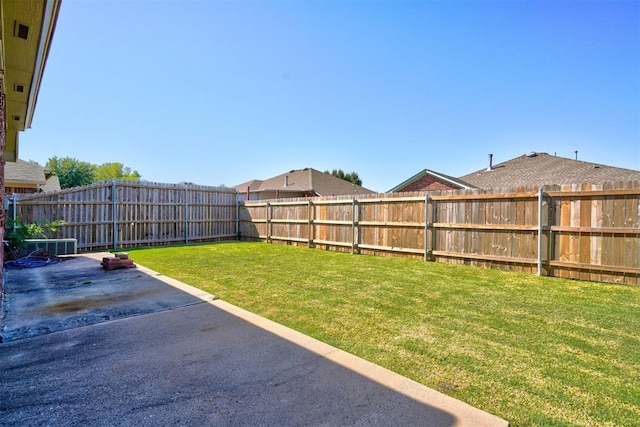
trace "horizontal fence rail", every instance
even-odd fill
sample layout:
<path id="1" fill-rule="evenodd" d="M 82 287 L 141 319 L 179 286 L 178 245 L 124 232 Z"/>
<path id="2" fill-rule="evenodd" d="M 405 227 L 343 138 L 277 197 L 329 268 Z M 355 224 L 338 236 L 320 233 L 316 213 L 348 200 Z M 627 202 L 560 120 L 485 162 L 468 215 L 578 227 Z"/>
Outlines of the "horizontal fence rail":
<path id="1" fill-rule="evenodd" d="M 7 214 L 25 223 L 61 220 L 65 223 L 53 237 L 60 238 L 77 238 L 78 248 L 83 250 L 114 249 L 137 246 L 144 246 L 235 239 L 237 235 L 237 197 L 234 189 L 181 184 L 162 184 L 127 181 L 108 181 L 61 191 L 27 196 L 8 196 Z"/>
<path id="2" fill-rule="evenodd" d="M 498 268 L 550 276 L 636 285 L 640 285 L 640 182 L 598 185 L 570 185 L 530 188 L 403 193 L 262 201 L 245 201 L 241 206 L 239 217 L 239 231 L 242 239 L 294 244 L 353 253 L 420 257 L 426 260 Z"/>
<path id="3" fill-rule="evenodd" d="M 160 184 L 125 181 L 112 181 L 56 192 L 25 196 L 14 195 L 7 198 L 7 214 L 24 222 L 64 220 L 65 224 L 52 238 L 77 238 L 80 250 L 95 250 L 233 239 L 258 240 L 361 254 L 384 255 L 419 258 L 429 261 L 456 263 L 526 272 L 534 274 L 586 280 L 640 285 L 640 182 L 551 186 L 541 187 L 380 194 L 240 202 L 234 189 L 180 184 Z"/>

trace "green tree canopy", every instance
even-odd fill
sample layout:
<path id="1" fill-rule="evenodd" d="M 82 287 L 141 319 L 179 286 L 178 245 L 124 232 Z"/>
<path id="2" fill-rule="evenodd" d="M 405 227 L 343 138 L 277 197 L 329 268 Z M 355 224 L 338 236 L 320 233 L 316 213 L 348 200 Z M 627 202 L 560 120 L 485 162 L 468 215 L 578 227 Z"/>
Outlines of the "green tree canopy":
<path id="1" fill-rule="evenodd" d="M 357 185 L 362 185 L 362 180 L 356 172 L 345 173 L 342 169 L 333 169 L 330 173 L 327 169 L 325 172 L 326 173 L 338 178 L 339 178 Z"/>
<path id="2" fill-rule="evenodd" d="M 94 180 L 94 166 L 87 162 L 83 162 L 71 157 L 58 158 L 56 155 L 48 160 L 45 166 L 57 175 L 62 189 L 91 184 Z"/>
<path id="3" fill-rule="evenodd" d="M 45 166 L 57 175 L 62 189 L 86 185 L 96 182 L 108 180 L 122 180 L 139 181 L 141 176 L 138 172 L 117 162 L 107 163 L 96 165 L 86 162 L 80 161 L 74 158 L 68 157 L 61 158 L 54 156 L 48 160 Z"/>
<path id="4" fill-rule="evenodd" d="M 116 163 L 104 163 L 95 167 L 95 175 L 94 180 L 97 182 L 107 180 L 119 180 L 140 181 L 141 176 L 138 172 L 128 167 L 126 167 L 121 163 L 114 162 Z"/>

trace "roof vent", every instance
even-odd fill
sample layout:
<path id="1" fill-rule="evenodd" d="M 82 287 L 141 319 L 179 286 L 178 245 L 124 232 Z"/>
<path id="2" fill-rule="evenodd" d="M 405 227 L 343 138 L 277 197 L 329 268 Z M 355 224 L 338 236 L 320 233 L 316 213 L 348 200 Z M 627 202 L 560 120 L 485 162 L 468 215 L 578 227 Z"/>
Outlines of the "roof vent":
<path id="1" fill-rule="evenodd" d="M 14 30 L 14 35 L 19 38 L 26 40 L 28 39 L 29 32 L 29 28 L 26 24 L 18 23 L 16 20 Z"/>
<path id="2" fill-rule="evenodd" d="M 16 84 L 14 84 L 14 90 L 17 92 L 24 93 L 24 85 Z"/>
<path id="3" fill-rule="evenodd" d="M 285 175 L 284 187 L 287 187 L 289 184 L 288 175 Z"/>
<path id="4" fill-rule="evenodd" d="M 489 171 L 493 170 L 493 166 L 492 162 L 493 154 L 488 154 L 488 159 L 489 163 L 487 169 L 485 170 Z"/>
<path id="5" fill-rule="evenodd" d="M 533 158 L 533 157 L 537 157 L 538 155 L 538 153 L 533 151 L 531 152 L 527 154 L 526 153 L 526 157 Z"/>

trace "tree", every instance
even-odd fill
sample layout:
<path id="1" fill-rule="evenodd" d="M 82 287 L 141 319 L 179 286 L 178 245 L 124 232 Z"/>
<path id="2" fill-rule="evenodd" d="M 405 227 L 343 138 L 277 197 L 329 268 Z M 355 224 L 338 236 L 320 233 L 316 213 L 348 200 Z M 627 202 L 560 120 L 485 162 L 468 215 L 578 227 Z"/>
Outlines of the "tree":
<path id="1" fill-rule="evenodd" d="M 117 162 L 96 165 L 69 157 L 59 158 L 55 156 L 47 161 L 45 167 L 52 171 L 58 176 L 60 183 L 62 189 L 86 185 L 96 182 L 108 180 L 123 180 L 138 181 L 142 178 L 138 172 Z"/>
<path id="2" fill-rule="evenodd" d="M 94 165 L 87 162 L 83 162 L 71 157 L 58 158 L 56 155 L 47 161 L 45 167 L 54 172 L 58 177 L 62 189 L 91 184 L 94 180 Z"/>
<path id="3" fill-rule="evenodd" d="M 129 167 L 125 167 L 122 163 L 114 162 L 116 163 L 106 163 L 96 166 L 94 180 L 96 182 L 108 180 L 116 180 L 139 181 L 142 176 L 135 170 L 132 171 Z"/>
<path id="4" fill-rule="evenodd" d="M 362 181 L 359 176 L 356 172 L 345 173 L 342 169 L 333 169 L 330 173 L 327 169 L 325 172 L 326 173 L 336 177 L 360 186 L 362 185 Z"/>

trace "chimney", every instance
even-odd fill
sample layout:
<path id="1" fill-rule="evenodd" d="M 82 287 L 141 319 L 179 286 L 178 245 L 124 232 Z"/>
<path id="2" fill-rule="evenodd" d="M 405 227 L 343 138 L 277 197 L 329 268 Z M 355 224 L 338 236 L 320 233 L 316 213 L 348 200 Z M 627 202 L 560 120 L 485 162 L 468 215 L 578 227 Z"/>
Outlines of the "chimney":
<path id="1" fill-rule="evenodd" d="M 284 187 L 287 187 L 289 184 L 288 179 L 288 175 L 285 175 Z"/>
<path id="2" fill-rule="evenodd" d="M 576 150 L 574 151 L 575 155 L 575 160 L 578 160 L 578 150 Z"/>
<path id="3" fill-rule="evenodd" d="M 489 171 L 493 170 L 493 166 L 492 162 L 493 154 L 488 154 L 488 158 L 489 164 L 487 169 L 485 170 Z"/>

